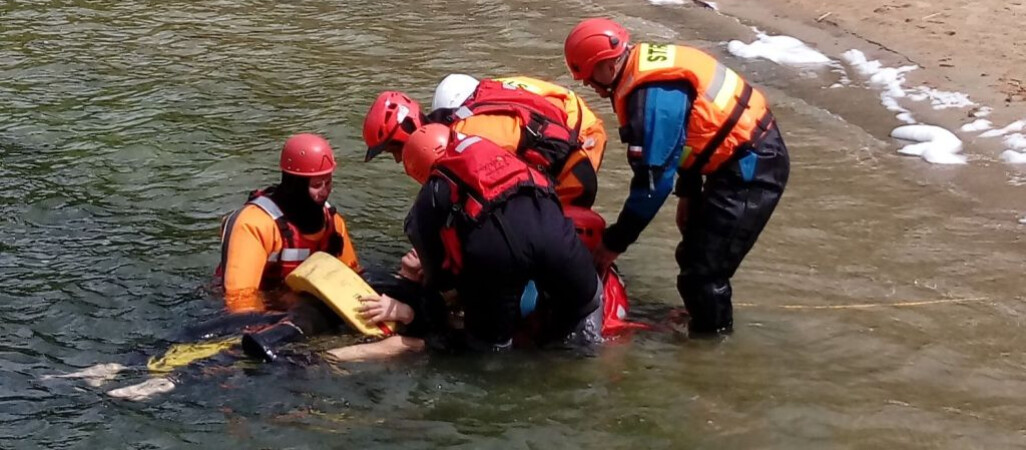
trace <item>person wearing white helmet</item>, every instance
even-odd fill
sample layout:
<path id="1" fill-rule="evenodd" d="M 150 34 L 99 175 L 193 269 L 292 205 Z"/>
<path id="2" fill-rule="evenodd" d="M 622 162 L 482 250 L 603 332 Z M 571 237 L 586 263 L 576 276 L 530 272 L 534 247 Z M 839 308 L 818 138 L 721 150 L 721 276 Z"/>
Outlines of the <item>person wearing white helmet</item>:
<path id="1" fill-rule="evenodd" d="M 516 76 L 483 80 L 490 87 L 498 84 L 508 89 L 517 89 L 525 91 L 557 108 L 561 125 L 571 132 L 574 148 L 558 162 L 559 166 L 551 174 L 557 183 L 557 193 L 564 205 L 572 205 L 590 208 L 594 202 L 597 191 L 597 173 L 600 167 L 607 139 L 603 123 L 575 92 L 564 87 L 529 77 Z M 515 143 L 520 141 L 519 128 L 528 124 L 512 127 L 508 124 L 510 113 L 498 113 L 476 109 L 486 103 L 493 110 L 495 105 L 509 100 L 492 95 L 485 101 L 478 92 L 483 82 L 470 75 L 456 73 L 445 76 L 435 89 L 431 112 L 427 117 L 428 122 L 450 124 L 456 131 L 470 135 L 481 135 L 499 143 Z M 514 144 L 510 144 L 508 150 L 523 154 Z"/>
<path id="2" fill-rule="evenodd" d="M 442 80 L 435 89 L 431 107 L 432 111 L 443 109 L 455 109 L 462 105 L 473 93 L 479 85 L 479 80 L 469 75 L 456 73 L 447 75 Z"/>

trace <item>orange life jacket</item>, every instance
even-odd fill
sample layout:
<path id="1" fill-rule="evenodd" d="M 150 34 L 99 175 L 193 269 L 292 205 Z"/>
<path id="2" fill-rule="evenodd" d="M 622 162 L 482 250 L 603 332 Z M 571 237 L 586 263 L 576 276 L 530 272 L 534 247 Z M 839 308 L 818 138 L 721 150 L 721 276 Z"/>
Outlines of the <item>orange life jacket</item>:
<path id="1" fill-rule="evenodd" d="M 650 44 L 640 44 L 631 49 L 628 61 L 613 94 L 614 107 L 621 127 L 629 125 L 627 102 L 631 92 L 645 84 L 664 81 L 686 81 L 695 89 L 695 96 L 687 126 L 687 134 L 681 168 L 707 174 L 713 172 L 733 156 L 738 148 L 761 138 L 773 122 L 765 97 L 736 73 L 703 51 L 685 46 Z"/>
<path id="2" fill-rule="evenodd" d="M 447 253 L 442 267 L 456 274 L 463 268 L 462 244 L 457 229 L 458 221 L 465 225 L 478 223 L 482 218 L 515 194 L 532 191 L 537 195 L 554 195 L 551 181 L 546 176 L 492 142 L 476 135 L 462 139 L 454 139 L 433 167 L 432 176 L 440 177 L 449 183 L 453 210 L 441 232 L 442 241 Z"/>
<path id="3" fill-rule="evenodd" d="M 585 113 L 590 111 L 573 91 L 564 87 L 533 78 L 521 76 L 496 78 L 493 80 L 508 86 L 512 86 L 538 95 L 544 98 L 554 105 L 563 110 L 566 116 L 565 126 L 570 129 L 578 131 L 585 127 Z"/>
<path id="4" fill-rule="evenodd" d="M 282 283 L 289 274 L 312 254 L 318 251 L 328 252 L 337 257 L 342 254 L 346 242 L 341 236 L 337 237 L 341 243 L 336 250 L 331 248 L 331 238 L 337 235 L 334 224 L 335 208 L 326 202 L 324 206 L 325 224 L 326 229 L 319 241 L 308 240 L 298 228 L 287 220 L 282 210 L 270 197 L 265 195 L 263 190 L 258 190 L 251 193 L 245 205 L 253 205 L 262 210 L 274 220 L 282 237 L 282 250 L 269 254 L 261 282 L 261 288 L 270 288 Z M 223 276 L 223 269 L 227 261 L 229 243 L 234 221 L 243 208 L 241 208 L 228 215 L 222 222 L 221 236 L 222 242 L 221 262 L 216 270 L 215 276 Z"/>
<path id="5" fill-rule="evenodd" d="M 493 80 L 483 80 L 468 100 L 453 113 L 456 121 L 475 115 L 508 115 L 518 118 L 522 126 L 520 142 L 516 146 L 518 156 L 531 166 L 555 178 L 561 173 L 569 156 L 582 146 L 578 140 L 579 129 L 571 129 L 567 127 L 567 113 L 538 94 Z"/>

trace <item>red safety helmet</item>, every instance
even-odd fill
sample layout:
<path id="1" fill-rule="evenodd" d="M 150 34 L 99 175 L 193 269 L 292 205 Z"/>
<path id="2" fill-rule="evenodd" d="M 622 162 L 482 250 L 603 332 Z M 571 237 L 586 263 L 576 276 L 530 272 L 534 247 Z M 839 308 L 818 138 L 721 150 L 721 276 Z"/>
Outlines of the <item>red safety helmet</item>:
<path id="1" fill-rule="evenodd" d="M 363 126 L 363 138 L 368 147 L 364 161 L 368 161 L 384 151 L 389 150 L 389 146 L 397 144 L 401 146 L 409 138 L 410 134 L 422 125 L 422 116 L 420 104 L 402 92 L 396 91 L 385 91 L 380 94 L 371 106 L 365 118 Z M 397 148 L 389 151 L 401 151 Z"/>
<path id="2" fill-rule="evenodd" d="M 565 60 L 574 80 L 587 80 L 591 78 L 596 63 L 603 60 L 619 57 L 627 50 L 629 39 L 629 32 L 617 22 L 604 18 L 591 18 L 581 22 L 571 30 L 564 43 L 564 50 Z"/>
<path id="3" fill-rule="evenodd" d="M 335 169 L 336 164 L 333 152 L 327 140 L 316 134 L 303 133 L 292 136 L 285 143 L 281 152 L 280 161 L 280 167 L 283 172 L 295 175 L 311 177 L 329 174 Z"/>
<path id="4" fill-rule="evenodd" d="M 451 132 L 448 126 L 440 124 L 428 124 L 419 128 L 411 135 L 402 148 L 402 161 L 406 173 L 412 178 L 421 184 L 425 184 L 429 177 L 435 162 L 442 156 L 451 138 Z"/>

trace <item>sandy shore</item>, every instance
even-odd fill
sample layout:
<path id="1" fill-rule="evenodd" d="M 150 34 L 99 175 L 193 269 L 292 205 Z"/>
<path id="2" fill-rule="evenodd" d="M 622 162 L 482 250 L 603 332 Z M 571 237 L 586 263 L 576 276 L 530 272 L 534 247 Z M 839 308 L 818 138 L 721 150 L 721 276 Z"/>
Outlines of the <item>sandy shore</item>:
<path id="1" fill-rule="evenodd" d="M 716 3 L 724 13 L 755 23 L 768 24 L 781 33 L 793 35 L 817 47 L 842 53 L 853 38 L 880 46 L 874 57 L 897 64 L 915 63 L 923 68 L 910 75 L 910 80 L 940 89 L 966 92 L 975 102 L 995 108 L 993 119 L 996 125 L 1026 117 L 1026 32 L 1020 30 L 1026 15 L 1026 3 L 991 0 L 970 1 L 962 0 L 905 1 L 901 0 L 765 0 L 758 2 L 739 0 L 723 0 Z"/>

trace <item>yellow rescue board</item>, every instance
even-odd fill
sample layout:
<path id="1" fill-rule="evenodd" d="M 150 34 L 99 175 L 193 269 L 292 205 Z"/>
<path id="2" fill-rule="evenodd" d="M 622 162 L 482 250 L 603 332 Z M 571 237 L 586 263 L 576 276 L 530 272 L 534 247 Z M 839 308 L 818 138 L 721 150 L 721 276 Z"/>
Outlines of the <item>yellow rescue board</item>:
<path id="1" fill-rule="evenodd" d="M 394 322 L 388 322 L 377 325 L 369 325 L 359 318 L 357 310 L 361 305 L 359 297 L 378 295 L 356 272 L 336 258 L 324 252 L 315 252 L 286 277 L 285 283 L 294 291 L 309 293 L 323 301 L 329 306 L 352 327 L 369 336 L 385 336 L 392 333 L 395 326 Z"/>

